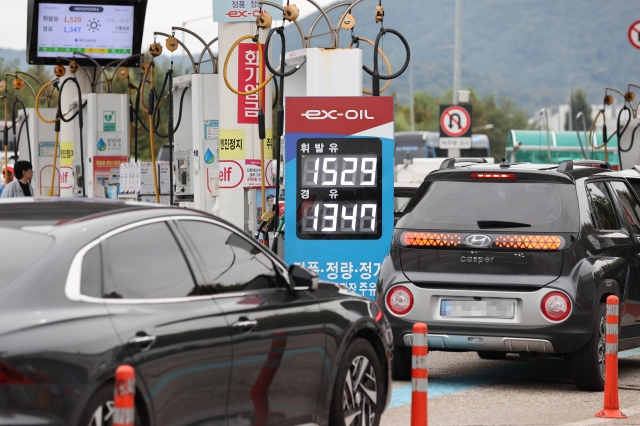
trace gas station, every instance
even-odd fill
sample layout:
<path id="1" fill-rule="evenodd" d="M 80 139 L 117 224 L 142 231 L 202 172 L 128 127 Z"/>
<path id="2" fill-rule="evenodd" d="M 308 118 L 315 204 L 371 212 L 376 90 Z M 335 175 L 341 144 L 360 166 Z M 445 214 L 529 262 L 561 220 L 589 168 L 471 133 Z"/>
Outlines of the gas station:
<path id="1" fill-rule="evenodd" d="M 297 0 L 313 8 L 313 25 L 303 29 L 301 9 L 289 0 L 211 0 L 209 23 L 217 26 L 217 37 L 208 39 L 178 22 L 166 29 L 148 18 L 152 0 L 27 0 L 26 57 L 28 65 L 50 67 L 55 77 L 48 82 L 24 71 L 6 72 L 0 90 L 5 111 L 2 144 L 5 189 L 34 199 L 0 200 L 0 239 L 17 250 L 0 259 L 0 327 L 0 425 L 124 425 L 168 424 L 256 425 L 363 425 L 492 424 L 595 424 L 640 419 L 640 407 L 636 402 L 640 338 L 640 273 L 636 252 L 640 254 L 640 146 L 634 143 L 640 119 L 632 83 L 625 91 L 606 86 L 602 107 L 589 129 L 583 113 L 582 131 L 550 129 L 547 111 L 546 121 L 506 131 L 506 144 L 495 160 L 494 141 L 481 132 L 495 125 L 473 126 L 484 113 L 460 86 L 461 0 L 457 0 L 453 97 L 433 112 L 438 128 L 414 130 L 414 104 L 411 98 L 411 131 L 398 132 L 400 103 L 391 83 L 410 71 L 413 98 L 412 48 L 402 28 L 385 28 L 385 17 L 405 13 L 396 2 L 353 0 L 323 6 L 314 0 Z M 640 50 L 640 20 L 628 29 L 629 42 Z M 374 39 L 356 36 L 362 27 L 378 31 Z M 618 96 L 624 106 L 613 114 L 608 109 Z M 27 160 L 34 173 L 28 184 L 23 179 Z M 328 27 L 328 33 L 313 35 L 319 23 Z"/>

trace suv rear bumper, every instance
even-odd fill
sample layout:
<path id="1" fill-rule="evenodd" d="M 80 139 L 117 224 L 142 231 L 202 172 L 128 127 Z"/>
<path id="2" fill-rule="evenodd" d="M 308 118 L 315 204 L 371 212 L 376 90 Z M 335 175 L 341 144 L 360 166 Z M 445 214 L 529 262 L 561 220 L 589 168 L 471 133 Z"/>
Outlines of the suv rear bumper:
<path id="1" fill-rule="evenodd" d="M 563 290 L 547 286 L 535 291 L 504 291 L 464 290 L 444 288 L 432 289 L 419 287 L 409 282 L 398 282 L 378 294 L 378 305 L 382 307 L 391 325 L 396 346 L 409 346 L 414 322 L 423 322 L 427 324 L 429 335 L 428 343 L 431 350 L 493 351 L 516 352 L 539 352 L 565 354 L 572 353 L 585 345 L 593 331 L 597 310 L 583 312 L 575 301 L 575 295 Z M 454 319 L 440 316 L 440 301 L 447 298 L 468 297 L 516 299 L 516 311 L 513 319 L 459 318 Z M 561 291 L 568 295 L 572 302 L 572 311 L 568 318 L 559 322 L 548 320 L 541 311 L 541 301 L 551 291 Z M 404 316 L 399 316 L 389 311 L 385 303 L 388 291 L 398 284 L 409 288 L 415 298 L 412 310 Z"/>
<path id="2" fill-rule="evenodd" d="M 438 335 L 428 334 L 428 346 L 430 350 L 439 349 L 448 349 L 478 351 L 494 351 L 554 353 L 553 345 L 548 340 L 523 338 L 487 336 Z M 412 334 L 405 334 L 403 337 L 403 342 L 405 346 L 412 346 Z"/>

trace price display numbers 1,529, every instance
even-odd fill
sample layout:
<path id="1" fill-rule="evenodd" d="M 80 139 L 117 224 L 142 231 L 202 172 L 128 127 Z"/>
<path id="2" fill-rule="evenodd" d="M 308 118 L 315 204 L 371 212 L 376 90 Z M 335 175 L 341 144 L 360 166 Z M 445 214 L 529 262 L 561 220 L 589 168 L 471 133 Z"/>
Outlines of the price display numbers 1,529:
<path id="1" fill-rule="evenodd" d="M 382 142 L 376 138 L 328 138 L 326 139 L 299 139 L 297 146 L 297 232 L 297 236 L 302 239 L 380 239 L 382 192 L 381 186 Z"/>

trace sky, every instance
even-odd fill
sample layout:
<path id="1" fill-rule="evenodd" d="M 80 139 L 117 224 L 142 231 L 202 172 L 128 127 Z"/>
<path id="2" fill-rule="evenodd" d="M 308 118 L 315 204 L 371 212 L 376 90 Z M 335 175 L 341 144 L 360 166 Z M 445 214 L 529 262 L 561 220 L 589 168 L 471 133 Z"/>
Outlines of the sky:
<path id="1" fill-rule="evenodd" d="M 143 46 L 153 43 L 153 31 L 160 31 L 170 34 L 172 26 L 182 26 L 183 22 L 207 17 L 212 15 L 212 0 L 148 0 Z M 3 1 L 0 22 L 0 48 L 22 50 L 26 49 L 27 9 L 27 0 L 19 0 L 15 1 Z M 217 36 L 217 24 L 213 23 L 211 18 L 186 23 L 186 27 L 201 36 L 204 40 L 209 41 Z M 309 2 L 302 0 L 296 0 L 296 4 L 301 9 L 301 18 L 317 13 L 317 9 Z M 187 35 L 185 39 L 186 46 L 193 52 L 201 52 L 202 44 L 193 37 Z M 337 0 L 315 0 L 324 8 Z"/>

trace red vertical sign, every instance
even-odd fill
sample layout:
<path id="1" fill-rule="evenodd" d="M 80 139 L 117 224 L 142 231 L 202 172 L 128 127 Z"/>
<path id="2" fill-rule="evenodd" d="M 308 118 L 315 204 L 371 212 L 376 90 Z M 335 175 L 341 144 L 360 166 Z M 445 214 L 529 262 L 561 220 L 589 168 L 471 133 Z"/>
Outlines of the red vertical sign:
<path id="1" fill-rule="evenodd" d="M 258 65 L 259 57 L 256 43 L 244 43 L 239 45 L 238 64 L 238 90 L 242 92 L 248 92 L 253 90 L 258 87 L 260 80 Z M 251 95 L 238 97 L 238 123 L 247 124 L 258 124 L 259 98 L 259 93 Z M 266 76 L 265 65 L 263 60 L 261 66 L 264 77 Z M 265 92 L 265 88 L 261 91 L 264 98 Z M 262 44 L 261 47 L 264 53 L 264 47 Z"/>

